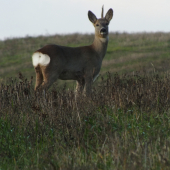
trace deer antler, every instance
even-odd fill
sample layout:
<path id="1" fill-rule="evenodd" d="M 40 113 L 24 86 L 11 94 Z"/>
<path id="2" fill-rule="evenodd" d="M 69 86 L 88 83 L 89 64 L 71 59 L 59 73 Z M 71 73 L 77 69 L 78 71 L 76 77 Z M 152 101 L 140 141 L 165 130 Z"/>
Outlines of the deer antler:
<path id="1" fill-rule="evenodd" d="M 102 9 L 101 18 L 103 18 L 104 9 L 104 5 L 103 4 Z"/>

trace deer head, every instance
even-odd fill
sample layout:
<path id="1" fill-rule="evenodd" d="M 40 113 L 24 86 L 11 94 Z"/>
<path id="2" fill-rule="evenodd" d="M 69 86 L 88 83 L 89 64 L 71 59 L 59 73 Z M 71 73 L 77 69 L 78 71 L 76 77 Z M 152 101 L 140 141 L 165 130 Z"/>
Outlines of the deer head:
<path id="1" fill-rule="evenodd" d="M 95 28 L 95 35 L 99 37 L 100 38 L 107 38 L 108 34 L 108 26 L 113 16 L 113 10 L 110 8 L 106 14 L 104 18 L 103 15 L 103 6 L 102 9 L 101 18 L 97 19 L 97 17 L 90 11 L 88 11 L 88 15 L 89 19 L 93 24 Z"/>

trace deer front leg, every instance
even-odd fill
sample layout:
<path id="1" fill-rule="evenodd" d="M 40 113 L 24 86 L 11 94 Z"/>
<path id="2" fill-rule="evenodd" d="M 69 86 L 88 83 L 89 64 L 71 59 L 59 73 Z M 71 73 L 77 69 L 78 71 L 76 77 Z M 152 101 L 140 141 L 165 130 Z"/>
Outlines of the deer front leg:
<path id="1" fill-rule="evenodd" d="M 76 93 L 82 94 L 85 84 L 85 82 L 84 77 L 83 79 L 77 80 Z"/>
<path id="2" fill-rule="evenodd" d="M 86 77 L 85 80 L 85 92 L 84 90 L 86 97 L 90 97 L 92 89 L 92 83 L 93 81 L 92 76 L 88 76 L 90 77 Z"/>
<path id="3" fill-rule="evenodd" d="M 82 79 L 77 80 L 76 93 L 75 97 L 76 95 L 76 99 L 77 99 L 82 96 L 85 84 L 85 82 L 84 78 Z"/>

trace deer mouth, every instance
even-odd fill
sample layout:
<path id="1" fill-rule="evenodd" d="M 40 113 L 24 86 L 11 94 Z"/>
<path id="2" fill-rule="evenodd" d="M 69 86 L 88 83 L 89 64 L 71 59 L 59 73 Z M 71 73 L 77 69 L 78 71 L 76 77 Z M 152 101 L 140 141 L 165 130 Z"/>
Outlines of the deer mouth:
<path id="1" fill-rule="evenodd" d="M 101 36 L 102 35 L 106 35 L 107 33 L 106 29 L 104 28 L 103 27 L 100 31 Z"/>

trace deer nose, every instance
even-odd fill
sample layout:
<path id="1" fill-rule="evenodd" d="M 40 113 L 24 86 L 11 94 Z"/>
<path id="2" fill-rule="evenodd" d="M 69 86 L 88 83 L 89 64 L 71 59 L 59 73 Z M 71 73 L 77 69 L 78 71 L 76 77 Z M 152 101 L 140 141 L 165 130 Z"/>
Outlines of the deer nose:
<path id="1" fill-rule="evenodd" d="M 106 29 L 104 28 L 103 27 L 100 31 L 101 34 L 106 34 Z"/>

